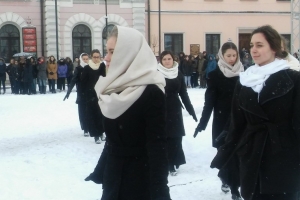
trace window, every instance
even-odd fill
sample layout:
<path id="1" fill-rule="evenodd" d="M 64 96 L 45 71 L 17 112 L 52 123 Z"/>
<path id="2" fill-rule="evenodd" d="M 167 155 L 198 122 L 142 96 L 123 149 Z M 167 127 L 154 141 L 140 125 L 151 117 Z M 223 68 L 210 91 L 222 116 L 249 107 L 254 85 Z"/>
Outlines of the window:
<path id="1" fill-rule="evenodd" d="M 208 54 L 212 54 L 216 55 L 218 52 L 220 48 L 220 34 L 206 34 L 206 50 L 208 56 Z"/>
<path id="2" fill-rule="evenodd" d="M 4 25 L 0 30 L 0 57 L 4 58 L 6 63 L 9 63 L 10 57 L 11 59 L 13 55 L 20 52 L 20 33 L 17 27 L 13 25 L 9 24 L 8 25 Z"/>
<path id="3" fill-rule="evenodd" d="M 102 34 L 103 44 L 102 48 L 103 46 L 103 52 L 102 50 L 103 54 L 103 58 L 107 53 L 106 46 L 107 38 L 107 34 L 111 32 L 110 31 L 114 28 L 113 27 L 116 25 L 110 24 L 108 26 L 104 28 Z"/>
<path id="4" fill-rule="evenodd" d="M 177 55 L 181 52 L 183 52 L 183 34 L 165 34 L 164 37 L 164 48 L 165 50 L 173 52 L 173 54 Z"/>
<path id="5" fill-rule="evenodd" d="M 91 32 L 89 28 L 85 25 L 82 24 L 78 25 L 74 28 L 72 33 L 73 47 L 73 61 L 76 57 L 80 58 L 79 57 L 81 53 L 85 53 L 90 54 L 91 52 Z"/>
<path id="6" fill-rule="evenodd" d="M 119 4 L 119 0 L 107 0 L 107 4 L 110 5 L 114 5 L 112 4 L 118 5 Z M 99 4 L 105 4 L 105 0 L 99 0 Z M 131 1 L 130 0 L 130 2 L 131 2 Z"/>
<path id="7" fill-rule="evenodd" d="M 76 4 L 94 4 L 94 0 L 73 0 L 73 3 Z"/>

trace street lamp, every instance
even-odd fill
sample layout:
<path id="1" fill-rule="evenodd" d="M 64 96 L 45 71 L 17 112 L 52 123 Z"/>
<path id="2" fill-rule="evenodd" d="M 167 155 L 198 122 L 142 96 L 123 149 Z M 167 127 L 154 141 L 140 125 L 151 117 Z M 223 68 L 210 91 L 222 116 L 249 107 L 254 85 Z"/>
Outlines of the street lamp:
<path id="1" fill-rule="evenodd" d="M 106 38 L 105 38 L 107 42 L 108 34 L 108 24 L 107 9 L 107 0 L 105 0 L 105 19 L 106 23 L 105 30 L 106 34 L 105 32 L 106 36 Z M 104 50 L 103 48 L 103 52 L 104 54 Z M 107 55 L 103 55 L 103 57 L 105 56 Z"/>
<path id="2" fill-rule="evenodd" d="M 159 0 L 158 4 L 159 2 L 159 56 L 161 53 L 161 0 Z"/>
<path id="3" fill-rule="evenodd" d="M 55 15 L 56 29 L 56 48 L 57 60 L 59 60 L 59 52 L 58 37 L 58 20 L 57 5 L 57 0 L 55 0 Z"/>

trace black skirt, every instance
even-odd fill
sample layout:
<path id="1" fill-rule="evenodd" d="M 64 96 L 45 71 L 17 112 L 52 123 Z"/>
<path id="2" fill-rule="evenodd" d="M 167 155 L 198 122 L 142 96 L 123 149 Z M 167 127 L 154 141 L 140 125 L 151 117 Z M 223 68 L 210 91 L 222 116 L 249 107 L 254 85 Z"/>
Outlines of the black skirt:
<path id="1" fill-rule="evenodd" d="M 178 169 L 180 165 L 182 165 L 186 163 L 185 157 L 182 146 L 182 137 L 168 137 L 167 140 L 168 155 L 168 159 L 169 165 L 174 166 Z"/>

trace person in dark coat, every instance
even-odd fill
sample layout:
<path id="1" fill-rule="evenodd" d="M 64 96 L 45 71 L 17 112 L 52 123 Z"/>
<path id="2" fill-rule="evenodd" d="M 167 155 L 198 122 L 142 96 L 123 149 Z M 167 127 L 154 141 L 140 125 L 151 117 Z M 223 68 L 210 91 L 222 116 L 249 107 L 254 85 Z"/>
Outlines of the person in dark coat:
<path id="1" fill-rule="evenodd" d="M 251 55 L 256 65 L 250 67 L 244 72 L 240 72 L 240 79 L 236 86 L 233 97 L 231 113 L 231 121 L 229 131 L 226 139 L 226 143 L 219 148 L 216 156 L 211 163 L 211 167 L 220 169 L 225 168 L 232 155 L 237 154 L 240 162 L 239 166 L 242 197 L 246 200 L 297 200 L 297 194 L 300 190 L 300 103 L 300 73 L 289 69 L 288 63 L 283 58 L 287 57 L 287 52 L 281 50 L 281 41 L 279 33 L 269 25 L 260 27 L 253 31 L 251 38 Z"/>
<path id="2" fill-rule="evenodd" d="M 199 75 L 200 83 L 200 88 L 206 88 L 206 83 L 205 72 L 207 64 L 207 62 L 204 57 L 202 53 L 199 53 L 198 60 L 197 70 Z"/>
<path id="3" fill-rule="evenodd" d="M 33 78 L 31 87 L 32 93 L 32 94 L 36 94 L 37 77 L 38 71 L 37 67 L 37 63 L 35 59 L 33 57 L 31 58 L 32 68 L 32 74 Z"/>
<path id="4" fill-rule="evenodd" d="M 180 52 L 178 56 L 179 59 L 178 66 L 179 64 L 178 68 L 181 73 L 183 73 L 183 68 L 182 70 L 183 66 L 183 61 L 184 63 L 185 59 L 186 56 L 184 52 Z"/>
<path id="5" fill-rule="evenodd" d="M 80 56 L 80 64 L 76 66 L 73 77 L 72 79 L 66 95 L 64 98 L 64 101 L 69 98 L 70 93 L 71 93 L 74 86 L 76 85 L 77 87 L 77 97 L 76 102 L 78 105 L 78 114 L 81 127 L 81 128 L 84 132 L 84 136 L 88 137 L 89 135 L 88 130 L 88 126 L 86 118 L 86 105 L 84 99 L 81 83 L 81 77 L 83 70 L 84 67 L 88 65 L 89 61 L 89 55 L 85 53 L 82 53 Z"/>
<path id="6" fill-rule="evenodd" d="M 81 84 L 82 100 L 85 107 L 85 118 L 89 133 L 91 137 L 94 137 L 96 144 L 101 144 L 100 137 L 103 137 L 104 130 L 102 123 L 98 123 L 102 121 L 102 114 L 100 109 L 98 105 L 98 99 L 94 87 L 100 76 L 106 76 L 106 68 L 105 64 L 100 62 L 101 55 L 99 49 L 92 50 L 91 57 L 93 59 L 89 60 L 88 65 L 84 66 L 81 76 Z"/>
<path id="7" fill-rule="evenodd" d="M 191 83 L 192 69 L 192 63 L 193 65 L 192 61 L 191 56 L 186 55 L 185 58 L 185 59 L 182 63 L 182 73 L 184 77 L 184 81 L 186 85 L 186 87 L 190 88 L 191 87 Z"/>
<path id="8" fill-rule="evenodd" d="M 19 82 L 19 86 L 20 94 L 24 94 L 23 95 L 25 94 L 24 90 L 25 92 L 24 88 L 25 90 L 24 77 L 24 73 L 26 62 L 26 61 L 25 57 L 20 57 L 20 59 L 18 69 L 18 74 L 19 74 L 18 78 Z"/>
<path id="9" fill-rule="evenodd" d="M 217 140 L 220 135 L 224 135 L 226 134 L 221 132 L 227 132 L 229 128 L 230 119 L 231 103 L 233 96 L 234 89 L 239 77 L 240 72 L 244 71 L 244 68 L 239 58 L 239 54 L 237 48 L 235 44 L 231 42 L 226 42 L 221 47 L 218 54 L 219 60 L 217 67 L 214 71 L 210 72 L 207 82 L 208 87 L 205 93 L 205 100 L 201 118 L 199 123 L 195 131 L 194 137 L 196 137 L 198 133 L 206 129 L 209 120 L 213 110 L 212 137 L 212 147 L 218 148 L 224 143 Z M 239 177 L 234 177 L 236 171 L 231 169 L 236 169 L 239 161 L 235 158 L 231 164 L 232 167 L 226 171 L 220 171 L 219 176 L 221 177 L 222 183 L 221 189 L 225 193 L 229 191 L 228 181 L 226 181 L 229 177 L 235 180 L 239 179 Z M 232 195 L 232 199 L 240 199 L 240 193 L 238 192 L 239 182 L 235 181 L 235 183 L 230 185 Z M 226 178 L 222 178 L 222 176 L 226 175 Z"/>
<path id="10" fill-rule="evenodd" d="M 197 59 L 193 56 L 192 55 L 190 56 L 192 63 L 192 68 L 191 83 L 191 87 L 194 88 L 198 87 L 199 86 L 198 81 L 199 74 L 198 73 L 197 69 L 198 59 Z"/>
<path id="11" fill-rule="evenodd" d="M 44 59 L 44 57 L 39 57 L 38 60 L 37 67 L 38 73 L 37 75 L 39 83 L 38 83 L 39 85 L 41 95 L 42 94 L 46 94 L 46 90 L 47 74 L 47 67 L 46 63 Z"/>
<path id="12" fill-rule="evenodd" d="M 132 28 L 122 27 L 113 28 L 107 42 L 107 54 L 105 59 L 108 72 L 106 77 L 100 77 L 95 87 L 100 106 L 104 116 L 103 123 L 107 137 L 105 146 L 94 172 L 85 180 L 91 180 L 97 183 L 103 184 L 103 191 L 101 200 L 171 200 L 167 184 L 168 168 L 166 145 L 165 118 L 165 100 L 164 91 L 165 81 L 161 73 L 157 71 L 157 60 L 142 34 L 138 31 Z"/>
<path id="13" fill-rule="evenodd" d="M 61 58 L 58 62 L 57 69 L 57 73 L 58 77 L 57 82 L 57 89 L 61 92 L 62 90 L 65 91 L 65 82 L 67 75 L 68 67 L 66 63 L 65 59 Z"/>
<path id="14" fill-rule="evenodd" d="M 11 93 L 13 94 L 15 93 L 14 84 L 15 86 L 14 79 L 15 81 L 14 74 L 14 68 L 15 70 L 14 65 L 14 61 L 16 60 L 12 59 L 11 58 L 10 63 L 6 68 L 6 73 L 8 74 L 11 87 Z"/>
<path id="15" fill-rule="evenodd" d="M 215 56 L 212 54 L 211 53 L 208 57 L 207 64 L 205 71 L 205 76 L 206 80 L 210 78 L 209 74 L 217 68 L 217 63 L 215 59 Z"/>
<path id="16" fill-rule="evenodd" d="M 176 166 L 177 170 L 181 164 L 182 165 L 186 163 L 184 154 L 182 146 L 182 137 L 185 136 L 185 132 L 182 114 L 182 106 L 181 102 L 179 98 L 179 95 L 186 109 L 197 123 L 197 118 L 193 107 L 189 98 L 183 76 L 179 70 L 178 72 L 178 63 L 174 61 L 174 55 L 169 51 L 163 51 L 160 56 L 160 63 L 162 63 L 158 65 L 158 70 L 164 75 L 166 82 L 165 92 L 167 109 L 166 116 L 167 121 L 166 126 L 167 137 L 168 145 L 168 151 L 169 171 L 172 176 L 177 175 L 175 168 Z"/>
<path id="17" fill-rule="evenodd" d="M 27 94 L 30 95 L 32 94 L 32 90 L 33 74 L 33 65 L 31 57 L 32 58 L 31 56 L 26 59 L 26 61 L 23 75 L 24 89 L 23 94 Z"/>
<path id="18" fill-rule="evenodd" d="M 56 93 L 55 86 L 55 80 L 57 80 L 57 63 L 55 58 L 53 57 L 55 56 L 50 56 L 47 64 L 48 79 L 49 87 L 49 91 L 53 93 Z"/>
<path id="19" fill-rule="evenodd" d="M 13 81 L 14 83 L 14 94 L 19 94 L 20 92 L 20 84 L 18 79 L 19 77 L 19 64 L 17 60 L 14 60 L 14 64 L 12 69 L 11 72 L 14 79 Z"/>
<path id="20" fill-rule="evenodd" d="M 2 58 L 0 58 L 0 95 L 1 93 L 1 84 L 3 88 L 3 94 L 5 94 L 6 90 L 5 84 L 6 78 L 6 67 L 5 60 Z"/>
<path id="21" fill-rule="evenodd" d="M 67 80 L 67 84 L 68 88 L 69 88 L 71 81 L 73 77 L 74 66 L 72 60 L 71 61 L 70 57 L 66 57 L 67 73 L 67 78 L 66 76 Z"/>

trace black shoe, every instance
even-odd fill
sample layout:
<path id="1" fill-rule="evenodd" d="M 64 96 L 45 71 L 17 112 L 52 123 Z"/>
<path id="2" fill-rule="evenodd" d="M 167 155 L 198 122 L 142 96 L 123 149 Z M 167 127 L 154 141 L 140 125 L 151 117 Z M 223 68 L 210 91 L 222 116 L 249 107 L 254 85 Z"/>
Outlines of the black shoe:
<path id="1" fill-rule="evenodd" d="M 230 190 L 230 188 L 227 184 L 223 183 L 222 184 L 221 189 L 224 193 L 228 193 Z"/>
<path id="2" fill-rule="evenodd" d="M 101 144 L 101 141 L 99 137 L 94 137 L 96 145 L 97 144 Z"/>

